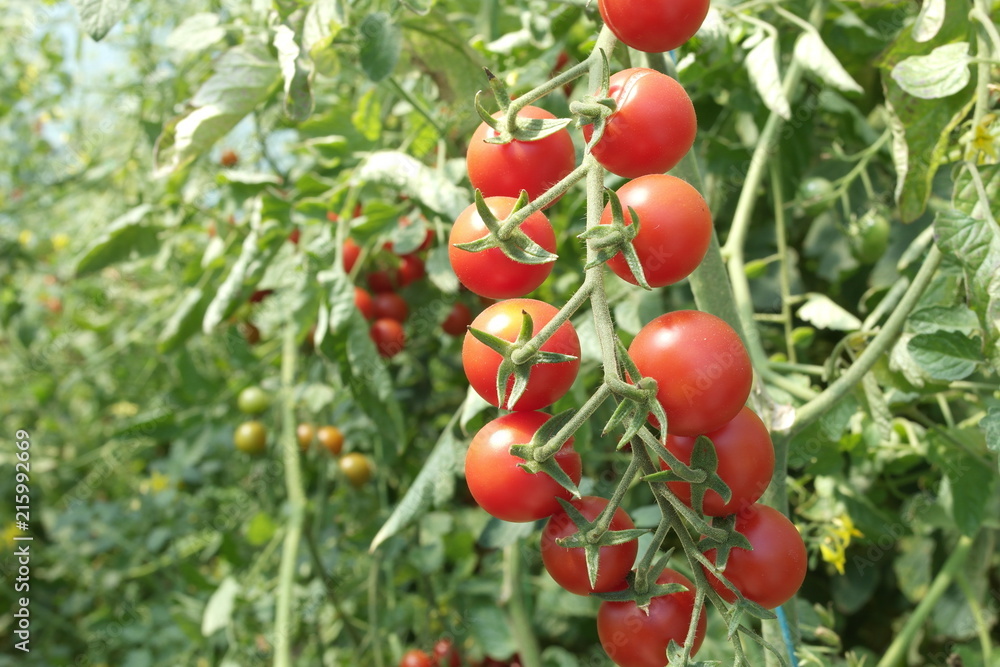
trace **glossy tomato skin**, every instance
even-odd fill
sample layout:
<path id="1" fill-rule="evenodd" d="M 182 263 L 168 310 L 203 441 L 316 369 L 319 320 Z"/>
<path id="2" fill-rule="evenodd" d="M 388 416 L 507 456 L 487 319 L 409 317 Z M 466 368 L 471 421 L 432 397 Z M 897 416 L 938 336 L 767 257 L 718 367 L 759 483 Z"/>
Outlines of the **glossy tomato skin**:
<path id="1" fill-rule="evenodd" d="M 370 273 L 367 277 L 367 281 L 370 289 L 375 293 L 385 293 L 394 291 L 397 285 L 394 275 L 389 270 L 383 269 L 378 269 Z"/>
<path id="2" fill-rule="evenodd" d="M 420 258 L 413 254 L 403 255 L 400 259 L 400 265 L 396 273 L 396 281 L 401 287 L 405 287 L 414 283 L 425 275 L 425 264 Z"/>
<path id="3" fill-rule="evenodd" d="M 455 304 L 442 324 L 442 329 L 450 336 L 457 337 L 465 334 L 473 319 L 472 314 L 468 307 L 462 303 L 455 303 Z"/>
<path id="4" fill-rule="evenodd" d="M 254 455 L 262 453 L 266 449 L 267 433 L 266 427 L 260 421 L 248 421 L 240 424 L 234 432 L 234 444 L 237 449 L 245 453 Z"/>
<path id="5" fill-rule="evenodd" d="M 418 649 L 411 649 L 404 654 L 399 664 L 399 667 L 434 667 L 434 663 L 428 654 Z"/>
<path id="6" fill-rule="evenodd" d="M 573 360 L 547 364 L 536 364 L 531 368 L 527 388 L 513 408 L 509 404 L 510 391 L 513 386 L 513 378 L 509 378 L 503 407 L 499 405 L 496 388 L 497 374 L 502 359 L 501 355 L 480 342 L 470 332 L 465 335 L 462 353 L 463 368 L 471 385 L 485 400 L 496 406 L 519 411 L 535 410 L 548 406 L 560 398 L 569 390 L 579 371 L 580 342 L 575 330 L 570 322 L 565 322 L 542 346 L 540 350 L 574 356 Z M 511 299 L 491 305 L 473 320 L 471 327 L 512 342 L 516 340 L 522 325 L 524 311 L 532 317 L 533 335 L 538 333 L 559 311 L 547 303 L 531 299 Z"/>
<path id="7" fill-rule="evenodd" d="M 735 526 L 736 530 L 745 535 L 753 549 L 734 548 L 730 552 L 724 573 L 727 579 L 748 599 L 768 609 L 776 608 L 791 599 L 802 585 L 807 571 L 808 559 L 806 549 L 801 536 L 790 520 L 778 510 L 755 503 L 738 514 Z M 711 586 L 728 602 L 734 602 L 737 597 L 706 569 L 706 575 Z M 714 564 L 717 553 L 713 548 L 704 554 Z"/>
<path id="8" fill-rule="evenodd" d="M 597 615 L 598 634 L 603 648 L 610 658 L 620 667 L 665 667 L 668 663 L 665 652 L 671 640 L 683 646 L 693 616 L 695 600 L 695 586 L 688 578 L 673 570 L 666 568 L 657 579 L 658 584 L 676 583 L 685 586 L 689 590 L 652 598 L 647 613 L 639 609 L 634 601 L 615 602 L 609 601 L 602 602 Z M 706 615 L 703 609 L 698 622 L 691 656 L 697 652 L 703 641 L 706 630 Z"/>
<path id="9" fill-rule="evenodd" d="M 371 464 L 364 455 L 356 452 L 352 452 L 343 456 L 338 462 L 339 468 L 348 480 L 351 485 L 357 488 L 362 486 L 370 480 L 372 472 Z"/>
<path id="10" fill-rule="evenodd" d="M 307 423 L 299 423 L 296 429 L 296 437 L 302 451 L 307 451 L 316 435 L 316 430 L 314 425 Z"/>
<path id="11" fill-rule="evenodd" d="M 375 320 L 370 329 L 370 335 L 376 346 L 381 356 L 388 358 L 394 357 L 405 348 L 405 334 L 401 323 L 395 319 L 383 318 Z"/>
<path id="12" fill-rule="evenodd" d="M 316 434 L 317 439 L 323 447 L 329 451 L 331 455 L 338 456 L 342 451 L 345 438 L 342 432 L 338 427 L 328 425 L 319 428 Z"/>
<path id="13" fill-rule="evenodd" d="M 693 105 L 680 83 L 664 74 L 646 68 L 630 68 L 612 75 L 610 81 L 609 97 L 617 101 L 617 110 L 607 119 L 605 131 L 601 139 L 592 149 L 592 154 L 606 168 L 614 173 L 627 178 L 666 172 L 675 166 L 693 145 L 697 129 L 697 121 Z M 593 124 L 583 127 L 584 138 L 589 142 L 593 132 Z"/>
<path id="14" fill-rule="evenodd" d="M 476 294 L 487 298 L 502 299 L 524 296 L 542 284 L 552 271 L 553 263 L 533 265 L 521 264 L 509 258 L 498 247 L 478 252 L 472 252 L 458 248 L 457 244 L 467 243 L 486 237 L 489 232 L 474 204 L 466 208 L 455 221 L 449 239 L 449 258 L 453 269 L 462 284 Z M 528 217 L 519 229 L 546 250 L 554 253 L 556 248 L 556 238 L 550 222 L 542 212 L 536 212 Z M 516 199 L 508 197 L 490 197 L 485 200 L 488 207 L 499 220 L 506 218 L 513 209 Z"/>
<path id="15" fill-rule="evenodd" d="M 271 401 L 270 395 L 260 387 L 255 385 L 247 387 L 240 392 L 237 399 L 238 409 L 242 412 L 253 415 L 263 413 L 270 407 Z"/>
<path id="16" fill-rule="evenodd" d="M 498 519 L 511 522 L 531 522 L 550 516 L 561 509 L 557 498 L 569 499 L 572 495 L 544 472 L 531 474 L 518 466 L 525 460 L 508 453 L 511 445 L 529 443 L 534 435 L 552 416 L 540 412 L 515 412 L 500 417 L 486 424 L 474 437 L 467 451 L 465 469 L 468 486 L 477 503 L 487 512 Z M 572 448 L 573 439 L 571 437 L 556 454 L 555 459 L 560 467 L 575 483 L 579 483 L 581 476 L 581 457 Z"/>
<path id="17" fill-rule="evenodd" d="M 372 297 L 365 289 L 356 286 L 354 300 L 356 307 L 365 319 L 370 321 L 375 318 L 375 312 Z"/>
<path id="18" fill-rule="evenodd" d="M 518 198 L 522 190 L 526 190 L 530 199 L 534 200 L 567 175 L 575 168 L 576 158 L 572 139 L 568 131 L 563 129 L 541 140 L 528 142 L 514 140 L 506 144 L 486 144 L 487 139 L 495 138 L 499 135 L 484 122 L 477 129 L 471 138 L 467 154 L 467 165 L 469 177 L 473 187 L 482 191 L 484 197 L 501 196 Z M 528 105 L 518 115 L 523 118 L 536 119 L 554 119 L 554 115 L 543 109 Z M 498 118 L 501 114 L 497 112 L 493 117 Z"/>
<path id="19" fill-rule="evenodd" d="M 566 590 L 579 595 L 588 595 L 593 592 L 606 592 L 624 589 L 625 579 L 633 567 L 638 548 L 637 541 L 633 540 L 619 545 L 602 546 L 600 550 L 597 581 L 594 587 L 590 586 L 584 551 L 581 547 L 567 548 L 557 545 L 556 540 L 576 533 L 578 529 L 563 509 L 550 517 L 542 532 L 540 549 L 544 566 L 551 577 Z M 592 521 L 608 506 L 608 499 L 592 496 L 585 496 L 569 502 L 588 519 Z M 631 529 L 636 527 L 625 510 L 620 507 L 615 510 L 610 526 L 611 531 Z"/>
<path id="20" fill-rule="evenodd" d="M 674 50 L 689 40 L 698 30 L 707 15 L 709 8 L 709 0 L 599 0 L 599 10 L 606 25 L 624 44 L 641 51 L 650 52 L 662 52 Z"/>
<path id="21" fill-rule="evenodd" d="M 721 427 L 704 435 L 712 440 L 718 459 L 717 475 L 731 488 L 732 496 L 729 502 L 724 502 L 719 494 L 712 490 L 706 492 L 703 502 L 704 515 L 719 517 L 737 513 L 756 502 L 767 488 L 773 474 L 775 459 L 773 444 L 767 429 L 759 417 L 749 408 L 744 406 L 734 418 Z M 697 437 L 669 435 L 666 442 L 667 449 L 685 464 L 689 464 Z M 668 482 L 669 489 L 686 504 L 691 505 L 691 484 L 683 482 Z M 665 462 L 662 467 L 667 470 Z"/>
<path id="22" fill-rule="evenodd" d="M 343 266 L 345 273 L 350 274 L 360 256 L 362 248 L 352 239 L 348 238 L 343 245 Z"/>
<path id="23" fill-rule="evenodd" d="M 634 224 L 629 209 L 633 209 L 639 218 L 640 231 L 632 242 L 648 283 L 653 287 L 662 287 L 682 280 L 695 270 L 706 254 L 712 237 L 712 220 L 708 205 L 696 189 L 682 179 L 662 174 L 653 174 L 634 179 L 623 186 L 616 193 L 620 200 L 626 225 Z M 635 285 L 639 284 L 621 252 L 608 260 L 608 266 L 621 278 Z M 600 220 L 601 224 L 611 225 L 613 218 L 610 203 L 605 209 Z"/>
<path id="24" fill-rule="evenodd" d="M 393 292 L 383 292 L 375 295 L 372 300 L 372 308 L 375 320 L 384 318 L 393 319 L 401 323 L 407 319 L 409 312 L 408 306 L 406 300 L 398 294 Z"/>
<path id="25" fill-rule="evenodd" d="M 749 396 L 753 375 L 749 356 L 738 334 L 720 318 L 700 311 L 682 310 L 664 314 L 643 327 L 630 345 L 629 352 L 641 375 L 655 379 L 658 384 L 658 399 L 666 412 L 668 434 L 694 436 L 710 432 L 722 426 L 738 414 Z"/>

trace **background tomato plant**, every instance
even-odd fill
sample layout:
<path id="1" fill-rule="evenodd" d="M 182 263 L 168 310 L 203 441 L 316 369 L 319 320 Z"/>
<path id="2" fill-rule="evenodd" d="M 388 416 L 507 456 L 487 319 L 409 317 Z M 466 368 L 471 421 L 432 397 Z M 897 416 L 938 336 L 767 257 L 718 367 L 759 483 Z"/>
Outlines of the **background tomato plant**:
<path id="1" fill-rule="evenodd" d="M 5 433 L 31 431 L 32 653 L 3 646 L 3 660 L 28 665 L 396 664 L 410 647 L 428 652 L 445 635 L 471 659 L 538 655 L 546 666 L 608 664 L 593 630 L 599 602 L 565 593 L 542 571 L 536 529 L 490 521 L 465 494 L 461 463 L 468 440 L 497 413 L 468 391 L 460 360 L 461 341 L 440 328 L 458 303 L 475 315 L 487 305 L 461 289 L 446 260 L 449 225 L 473 199 L 463 158 L 479 119 L 471 103 L 488 65 L 518 95 L 545 81 L 563 52 L 572 63 L 588 57 L 601 24 L 596 2 L 489 1 L 101 2 L 0 2 L 0 130 L 0 402 Z M 907 653 L 929 664 L 996 664 L 995 630 L 1000 601 L 996 554 L 1000 412 L 997 394 L 998 153 L 993 34 L 984 29 L 999 8 L 987 2 L 836 2 L 714 3 L 700 34 L 672 54 L 696 112 L 699 132 L 692 152 L 728 263 L 707 264 L 692 280 L 648 293 L 608 278 L 607 295 L 625 343 L 658 314 L 692 307 L 696 282 L 728 272 L 741 320 L 753 324 L 749 351 L 771 407 L 766 416 L 792 475 L 777 477 L 809 549 L 810 571 L 793 607 L 803 664 L 901 664 Z M 559 262 L 532 297 L 562 305 L 581 281 L 585 197 L 578 187 L 545 212 L 556 233 Z M 353 295 L 379 269 L 408 306 L 405 346 L 391 361 L 380 358 Z M 627 464 L 598 426 L 611 417 L 608 405 L 576 437 L 586 494 L 607 495 Z M 344 455 L 371 463 L 371 479 L 355 488 L 332 455 L 315 446 L 299 458 L 293 434 L 298 421 L 336 425 L 344 434 Z M 258 419 L 269 429 L 267 453 L 250 458 L 233 447 L 240 391 L 258 384 L 275 398 Z M 574 317 L 582 348 L 580 376 L 554 409 L 580 406 L 601 377 L 599 342 L 587 312 Z M 2 609 L 13 610 L 14 527 L 4 512 Z M 699 659 L 732 660 L 723 622 L 711 616 Z M 659 514 L 648 491 L 635 489 L 629 511 L 639 528 L 654 528 Z M 399 285 L 400 255 L 421 252 L 427 275 Z M 13 449 L 3 447 L 0 498 L 14 498 Z M 561 89 L 536 104 L 568 118 L 569 100 Z M 613 71 L 650 62 L 619 50 L 611 57 Z M 894 327 L 898 332 L 867 366 L 876 333 Z M 570 88 L 574 100 L 594 91 L 583 78 Z M 937 84 L 920 83 L 930 54 Z M 5 611 L 0 628 L 9 637 L 14 619 Z M 282 553 L 287 540 L 298 545 L 291 562 Z"/>

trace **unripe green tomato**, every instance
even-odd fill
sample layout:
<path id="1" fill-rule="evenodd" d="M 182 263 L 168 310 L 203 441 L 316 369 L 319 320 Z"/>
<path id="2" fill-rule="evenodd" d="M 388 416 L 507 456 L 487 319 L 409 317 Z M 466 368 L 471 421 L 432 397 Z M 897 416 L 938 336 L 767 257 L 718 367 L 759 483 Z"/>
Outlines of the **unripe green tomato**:
<path id="1" fill-rule="evenodd" d="M 798 327 L 793 330 L 791 336 L 793 344 L 797 347 L 801 348 L 810 346 L 815 338 L 815 330 L 811 327 Z"/>
<path id="2" fill-rule="evenodd" d="M 256 386 L 250 386 L 240 392 L 237 403 L 240 411 L 244 413 L 253 415 L 262 413 L 267 410 L 270 405 L 271 401 L 270 395 L 260 387 Z"/>
<path id="3" fill-rule="evenodd" d="M 824 177 L 809 177 L 800 184 L 798 192 L 798 201 L 807 216 L 816 217 L 831 205 L 835 189 L 832 183 Z"/>
<path id="4" fill-rule="evenodd" d="M 852 220 L 849 226 L 849 236 L 852 252 L 859 261 L 865 264 L 874 263 L 884 254 L 888 246 L 891 226 L 890 221 L 883 211 L 877 208 L 868 210 L 860 219 Z"/>
<path id="5" fill-rule="evenodd" d="M 262 453 L 266 447 L 267 432 L 265 426 L 260 421 L 248 421 L 240 424 L 236 429 L 234 433 L 234 444 L 237 449 L 245 453 L 254 455 Z"/>

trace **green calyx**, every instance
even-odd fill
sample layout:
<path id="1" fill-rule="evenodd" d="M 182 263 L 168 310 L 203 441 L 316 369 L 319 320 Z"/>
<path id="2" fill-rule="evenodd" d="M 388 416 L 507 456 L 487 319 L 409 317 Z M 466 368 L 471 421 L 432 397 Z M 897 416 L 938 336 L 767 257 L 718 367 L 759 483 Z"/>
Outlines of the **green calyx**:
<path id="1" fill-rule="evenodd" d="M 483 238 L 468 243 L 456 244 L 457 248 L 470 252 L 479 252 L 498 247 L 505 256 L 519 263 L 531 265 L 545 264 L 555 261 L 559 256 L 548 251 L 532 240 L 518 227 L 508 230 L 502 230 L 503 222 L 498 219 L 489 208 L 480 190 L 475 191 L 475 201 L 478 214 L 489 231 Z M 510 215 L 514 215 L 528 204 L 528 196 L 523 190 Z"/>
<path id="2" fill-rule="evenodd" d="M 630 207 L 629 212 L 632 225 L 626 225 L 622 205 L 616 193 L 608 189 L 604 191 L 612 213 L 612 223 L 608 225 L 595 225 L 577 237 L 587 241 L 596 252 L 594 258 L 587 264 L 586 270 L 607 262 L 621 252 L 638 284 L 646 290 L 651 290 L 632 242 L 640 232 L 640 222 L 638 214 Z"/>
<path id="3" fill-rule="evenodd" d="M 604 428 L 601 435 L 606 435 L 620 427 L 624 427 L 624 432 L 620 438 L 616 449 L 620 450 L 633 440 L 644 428 L 648 422 L 650 413 L 659 421 L 665 440 L 667 417 L 658 399 L 658 384 L 653 378 L 642 377 L 620 340 L 616 338 L 618 349 L 618 358 L 628 377 L 639 379 L 634 385 L 617 380 L 611 388 L 621 401 Z"/>
<path id="4" fill-rule="evenodd" d="M 661 481 L 665 482 L 676 481 L 691 483 L 691 505 L 698 513 L 702 513 L 703 504 L 705 493 L 710 489 L 718 493 L 724 502 L 729 502 L 732 496 L 731 490 L 717 474 L 718 462 L 718 457 L 711 439 L 706 436 L 702 435 L 697 438 L 693 449 L 690 467 L 681 465 L 675 468 L 668 460 L 669 470 L 652 474 L 644 477 L 644 481 L 654 482 Z M 681 463 L 674 458 L 674 462 Z"/>
<path id="5" fill-rule="evenodd" d="M 533 322 L 531 317 L 526 311 L 522 311 L 523 318 L 520 332 L 516 340 L 512 342 L 477 329 L 470 328 L 469 332 L 479 341 L 503 357 L 498 369 L 497 380 L 497 391 L 498 405 L 502 407 L 506 405 L 514 406 L 526 390 L 532 365 L 543 363 L 558 363 L 575 360 L 575 356 L 537 350 L 528 355 L 526 359 L 516 362 L 512 358 L 515 353 L 527 347 L 532 339 L 533 331 Z M 509 397 L 507 397 L 506 387 L 512 376 L 514 380 Z"/>
<path id="6" fill-rule="evenodd" d="M 509 449 L 510 454 L 524 460 L 519 467 L 530 473 L 535 474 L 542 472 L 548 475 L 561 486 L 571 493 L 573 499 L 581 498 L 581 494 L 577 486 L 555 460 L 555 455 L 561 448 L 563 443 L 557 441 L 555 437 L 559 432 L 574 416 L 576 410 L 567 410 L 555 416 L 544 424 L 535 434 L 529 443 L 512 445 Z"/>
<path id="7" fill-rule="evenodd" d="M 558 499 L 564 510 L 577 528 L 579 532 L 556 540 L 556 543 L 565 548 L 583 548 L 587 564 L 589 581 L 592 588 L 596 585 L 599 565 L 600 547 L 622 544 L 635 540 L 649 532 L 643 529 L 630 529 L 618 531 L 611 531 L 601 526 L 603 513 L 592 522 L 587 519 L 577 508 L 563 499 Z M 609 505 L 605 512 L 612 511 L 616 508 Z"/>
<path id="8" fill-rule="evenodd" d="M 573 124 L 573 119 L 530 119 L 517 116 L 520 107 L 511 104 L 509 93 L 502 80 L 494 75 L 488 68 L 484 68 L 493 94 L 503 113 L 499 119 L 494 117 L 483 105 L 481 99 L 482 91 L 477 92 L 475 99 L 475 108 L 481 119 L 499 135 L 485 140 L 488 144 L 505 144 L 514 141 L 531 142 L 543 139 Z"/>

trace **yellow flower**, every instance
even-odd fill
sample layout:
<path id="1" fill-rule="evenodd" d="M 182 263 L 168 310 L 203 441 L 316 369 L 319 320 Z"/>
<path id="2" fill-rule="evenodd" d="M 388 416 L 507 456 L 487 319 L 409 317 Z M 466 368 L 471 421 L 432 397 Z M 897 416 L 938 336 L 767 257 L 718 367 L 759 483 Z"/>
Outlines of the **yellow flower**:
<path id="1" fill-rule="evenodd" d="M 157 494 L 171 487 L 171 482 L 170 477 L 155 470 L 146 481 L 145 479 L 140 485 L 140 491 L 145 494 Z"/>
<path id="2" fill-rule="evenodd" d="M 18 236 L 18 241 L 21 246 L 25 248 L 29 247 L 34 239 L 34 235 L 32 231 L 25 229 L 20 232 Z"/>
<path id="3" fill-rule="evenodd" d="M 52 237 L 52 243 L 53 247 L 56 251 L 60 251 L 64 249 L 69 245 L 70 239 L 68 235 L 63 233 L 59 233 Z"/>
<path id="4" fill-rule="evenodd" d="M 846 550 L 849 546 L 853 537 L 863 537 L 862 533 L 856 529 L 850 516 L 845 513 L 833 519 L 830 525 L 824 527 L 823 539 L 820 545 L 820 552 L 823 560 L 833 565 L 842 576 L 845 572 L 846 558 Z"/>

